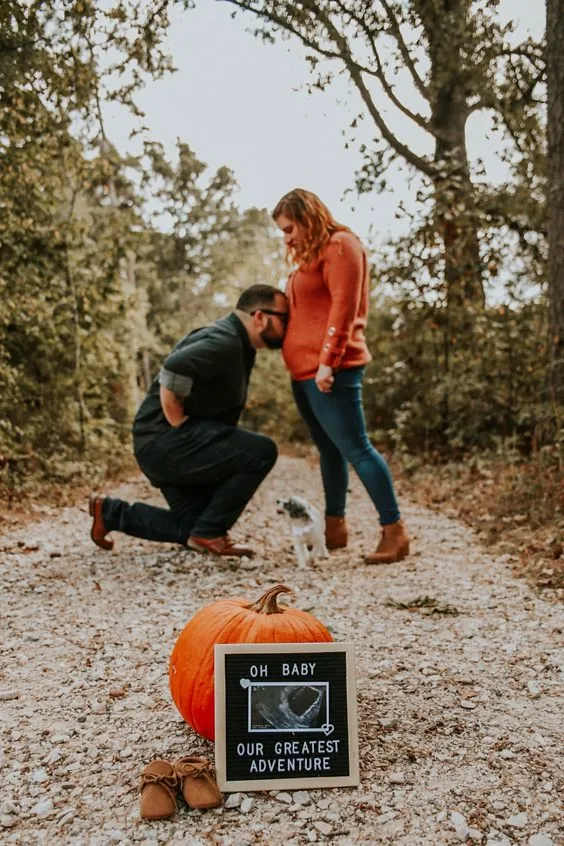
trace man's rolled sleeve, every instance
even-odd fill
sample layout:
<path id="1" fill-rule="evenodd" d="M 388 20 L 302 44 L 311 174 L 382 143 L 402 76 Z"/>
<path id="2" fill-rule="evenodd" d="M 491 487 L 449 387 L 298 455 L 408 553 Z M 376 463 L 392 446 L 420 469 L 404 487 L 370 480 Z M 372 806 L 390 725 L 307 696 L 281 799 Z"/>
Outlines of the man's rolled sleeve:
<path id="1" fill-rule="evenodd" d="M 188 376 L 179 374 L 162 367 L 159 373 L 159 384 L 173 392 L 179 398 L 184 399 L 191 394 L 193 383 L 193 379 Z"/>

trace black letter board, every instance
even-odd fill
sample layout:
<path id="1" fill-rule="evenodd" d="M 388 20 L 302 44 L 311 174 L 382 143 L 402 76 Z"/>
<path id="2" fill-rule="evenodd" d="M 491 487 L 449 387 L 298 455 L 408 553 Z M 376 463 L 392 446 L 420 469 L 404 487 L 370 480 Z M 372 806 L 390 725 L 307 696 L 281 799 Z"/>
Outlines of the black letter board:
<path id="1" fill-rule="evenodd" d="M 354 673 L 354 646 L 349 643 L 220 644 L 215 646 L 215 757 L 218 785 L 224 791 L 350 786 L 359 785 L 358 743 L 355 678 Z"/>

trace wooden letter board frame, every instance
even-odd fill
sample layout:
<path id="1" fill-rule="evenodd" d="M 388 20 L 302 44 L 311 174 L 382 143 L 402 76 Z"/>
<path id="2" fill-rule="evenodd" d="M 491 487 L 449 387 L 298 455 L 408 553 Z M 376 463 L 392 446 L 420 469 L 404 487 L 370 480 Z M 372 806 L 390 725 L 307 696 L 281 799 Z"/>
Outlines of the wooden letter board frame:
<path id="1" fill-rule="evenodd" d="M 218 785 L 222 791 L 240 791 L 357 786 L 359 782 L 358 728 L 353 643 L 326 643 L 216 644 L 215 649 L 215 760 Z M 291 727 L 271 727 L 274 713 L 274 721 L 291 722 Z M 288 710 L 289 696 L 303 714 L 296 716 L 293 707 Z"/>

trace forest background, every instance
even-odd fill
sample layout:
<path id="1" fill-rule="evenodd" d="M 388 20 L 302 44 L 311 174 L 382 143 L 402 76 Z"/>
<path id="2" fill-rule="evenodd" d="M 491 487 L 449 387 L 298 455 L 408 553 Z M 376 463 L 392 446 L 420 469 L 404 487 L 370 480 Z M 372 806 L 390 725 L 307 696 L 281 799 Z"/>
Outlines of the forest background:
<path id="1" fill-rule="evenodd" d="M 356 146 L 363 162 L 349 184 L 360 196 L 383 193 L 390 169 L 400 167 L 415 199 L 415 209 L 398 207 L 404 230 L 372 251 L 373 299 L 367 335 L 374 360 L 367 370 L 365 405 L 370 438 L 392 460 L 403 490 L 420 501 L 450 508 L 479 527 L 483 538 L 519 552 L 522 569 L 542 585 L 561 586 L 564 527 L 564 62 L 557 45 L 564 43 L 564 2 L 548 0 L 546 39 L 518 36 L 515 24 L 499 14 L 498 0 L 301 0 L 218 0 L 266 42 L 284 40 L 305 50 L 304 84 L 319 92 L 329 90 L 335 77 L 346 78 L 360 105 L 352 123 L 343 115 L 344 145 Z M 281 241 L 266 208 L 239 208 L 236 175 L 226 165 L 211 171 L 184 138 L 170 156 L 153 126 L 147 128 L 136 98 L 148 80 L 166 78 L 173 70 L 166 44 L 172 13 L 194 14 L 190 0 L 47 0 L 24 3 L 8 0 L 0 7 L 0 480 L 5 513 L 30 497 L 65 498 L 131 471 L 130 430 L 132 418 L 165 353 L 188 329 L 216 319 L 233 304 L 240 289 L 259 281 L 279 285 L 287 273 Z M 287 377 L 277 356 L 260 357 L 242 424 L 272 434 L 279 442 L 307 449 L 308 436 L 292 404 Z M 497 136 L 508 179 L 492 183 L 481 163 L 469 160 L 466 139 L 468 120 L 478 111 L 487 113 Z M 136 153 L 119 153 L 107 128 L 107 107 L 117 104 L 130 112 Z M 400 98 L 400 79 L 412 85 L 412 95 Z"/>

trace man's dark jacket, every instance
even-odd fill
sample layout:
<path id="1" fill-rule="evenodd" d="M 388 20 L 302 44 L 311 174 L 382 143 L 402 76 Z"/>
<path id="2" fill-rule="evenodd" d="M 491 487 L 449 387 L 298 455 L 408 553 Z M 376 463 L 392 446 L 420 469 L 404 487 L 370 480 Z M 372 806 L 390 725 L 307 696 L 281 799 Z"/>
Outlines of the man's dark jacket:
<path id="1" fill-rule="evenodd" d="M 134 449 L 136 453 L 147 443 L 160 433 L 170 427 L 163 413 L 160 401 L 160 384 L 165 385 L 182 398 L 185 413 L 190 419 L 211 420 L 236 426 L 245 404 L 250 376 L 256 354 L 243 324 L 234 312 L 212 324 L 192 331 L 179 342 L 165 361 L 162 368 L 137 412 L 133 425 Z"/>

